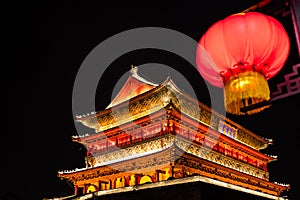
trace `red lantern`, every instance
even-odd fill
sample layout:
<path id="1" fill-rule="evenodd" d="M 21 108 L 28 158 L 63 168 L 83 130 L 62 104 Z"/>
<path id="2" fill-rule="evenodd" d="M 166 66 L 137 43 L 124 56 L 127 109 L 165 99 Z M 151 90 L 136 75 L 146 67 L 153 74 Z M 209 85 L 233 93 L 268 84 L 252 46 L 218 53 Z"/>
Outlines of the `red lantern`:
<path id="1" fill-rule="evenodd" d="M 274 18 L 257 12 L 249 12 L 247 13 L 240 13 L 229 16 L 213 24 L 201 38 L 198 45 L 196 59 L 198 69 L 203 78 L 216 87 L 224 87 L 224 96 L 225 108 L 228 113 L 241 115 L 240 108 L 266 100 L 270 100 L 270 93 L 267 80 L 276 75 L 284 65 L 290 51 L 289 37 L 281 23 Z M 265 108 L 265 107 L 247 112 L 251 114 L 259 112 Z"/>

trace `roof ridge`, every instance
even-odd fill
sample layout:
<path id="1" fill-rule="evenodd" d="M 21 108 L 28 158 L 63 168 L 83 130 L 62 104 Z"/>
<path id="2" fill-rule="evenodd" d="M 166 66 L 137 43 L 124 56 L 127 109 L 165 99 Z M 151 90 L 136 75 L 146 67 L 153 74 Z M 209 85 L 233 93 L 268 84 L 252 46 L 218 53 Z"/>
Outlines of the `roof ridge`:
<path id="1" fill-rule="evenodd" d="M 131 65 L 131 69 L 130 72 L 132 77 L 149 85 L 154 86 L 158 86 L 159 84 L 152 82 L 146 79 L 138 74 L 138 67 L 133 65 Z"/>

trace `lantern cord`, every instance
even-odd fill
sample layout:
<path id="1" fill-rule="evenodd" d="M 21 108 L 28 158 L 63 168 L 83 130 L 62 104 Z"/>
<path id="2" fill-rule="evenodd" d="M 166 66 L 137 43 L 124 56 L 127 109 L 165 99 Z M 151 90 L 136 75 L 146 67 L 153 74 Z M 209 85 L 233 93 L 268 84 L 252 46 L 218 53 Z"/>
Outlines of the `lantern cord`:
<path id="1" fill-rule="evenodd" d="M 270 0 L 262 0 L 262 1 L 258 3 L 243 11 L 241 12 L 243 13 L 255 10 L 264 6 L 270 3 L 272 1 Z"/>

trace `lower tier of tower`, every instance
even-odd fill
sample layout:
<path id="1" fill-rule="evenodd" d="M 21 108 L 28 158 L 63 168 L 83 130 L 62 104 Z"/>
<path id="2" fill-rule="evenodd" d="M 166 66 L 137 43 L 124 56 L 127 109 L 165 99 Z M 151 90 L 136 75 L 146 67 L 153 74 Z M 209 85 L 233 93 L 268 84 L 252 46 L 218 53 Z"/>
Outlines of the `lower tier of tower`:
<path id="1" fill-rule="evenodd" d="M 256 193 L 279 197 L 283 191 L 288 190 L 289 186 L 282 185 L 271 182 L 266 179 L 261 178 L 224 166 L 227 161 L 222 159 L 226 158 L 223 156 L 216 157 L 215 159 L 223 160 L 224 165 L 217 164 L 219 163 L 203 159 L 185 151 L 177 141 L 171 145 L 165 147 L 161 150 L 150 154 L 135 158 L 132 156 L 130 160 L 125 160 L 124 157 L 119 157 L 123 160 L 109 165 L 97 166 L 79 170 L 72 172 L 62 172 L 57 176 L 72 182 L 75 190 L 73 194 L 78 195 L 103 192 L 114 191 L 121 188 L 126 191 L 144 184 L 157 184 L 164 183 L 171 180 L 178 180 L 178 181 L 196 176 L 202 177 L 200 182 L 206 182 L 230 188 L 242 188 L 238 191 L 249 191 L 251 193 Z"/>
<path id="2" fill-rule="evenodd" d="M 277 200 L 287 200 L 287 197 L 279 197 L 272 195 L 267 194 L 259 191 L 255 191 L 238 186 L 230 184 L 225 184 L 220 181 L 196 175 L 196 176 L 189 177 L 178 179 L 172 179 L 165 181 L 153 183 L 145 183 L 140 185 L 124 187 L 100 191 L 90 193 L 83 195 L 84 194 L 79 194 L 63 198 L 59 198 L 57 199 L 72 200 L 119 200 L 129 200 L 136 199 L 151 200 L 155 199 L 168 200 L 181 200 L 185 199 L 192 200 L 230 199 L 257 200 L 268 200 L 272 199 Z"/>

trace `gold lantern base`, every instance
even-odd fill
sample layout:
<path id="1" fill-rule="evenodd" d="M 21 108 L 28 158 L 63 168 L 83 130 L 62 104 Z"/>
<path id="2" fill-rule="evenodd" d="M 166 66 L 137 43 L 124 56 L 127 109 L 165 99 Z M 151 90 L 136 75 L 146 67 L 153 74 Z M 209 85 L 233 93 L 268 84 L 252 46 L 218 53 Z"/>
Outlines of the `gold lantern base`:
<path id="1" fill-rule="evenodd" d="M 248 111 L 245 113 L 240 111 L 241 108 L 254 104 L 271 99 L 270 98 L 270 92 L 267 80 L 263 75 L 257 72 L 253 71 L 246 71 L 234 75 L 229 78 L 225 83 L 224 90 L 224 100 L 226 112 L 237 115 L 254 114 L 260 112 L 266 108 L 270 106 L 270 105 L 265 106 Z"/>

